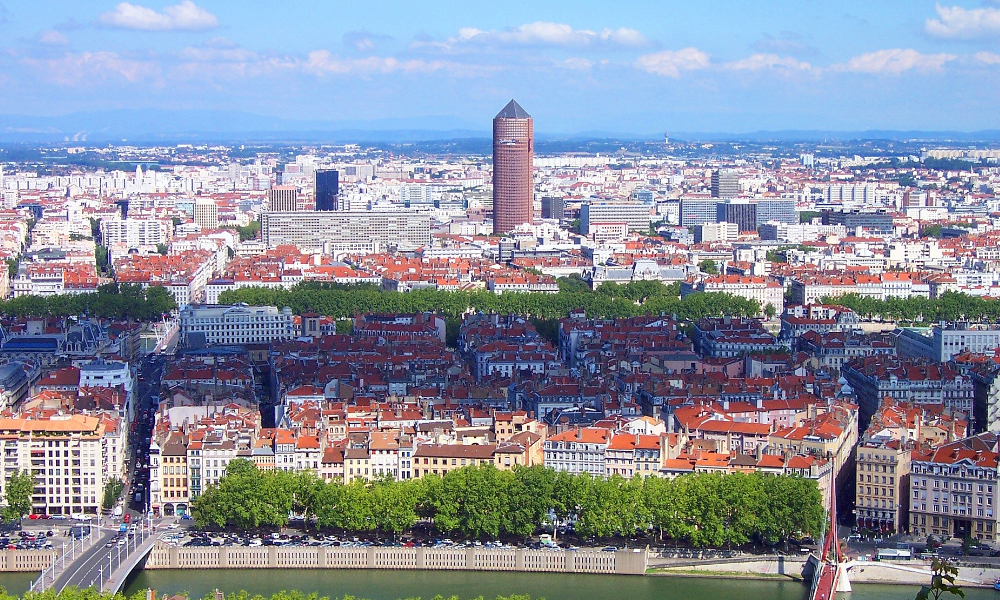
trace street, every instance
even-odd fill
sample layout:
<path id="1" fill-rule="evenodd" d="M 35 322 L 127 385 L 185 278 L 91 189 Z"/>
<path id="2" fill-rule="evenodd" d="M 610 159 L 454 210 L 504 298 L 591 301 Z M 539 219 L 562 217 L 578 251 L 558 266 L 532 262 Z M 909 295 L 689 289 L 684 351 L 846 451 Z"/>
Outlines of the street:
<path id="1" fill-rule="evenodd" d="M 89 522 L 98 538 L 94 545 L 80 553 L 50 587 L 58 591 L 68 586 L 88 587 L 101 585 L 128 557 L 143 539 L 155 534 L 152 530 L 158 523 L 151 519 L 149 513 L 149 448 L 155 407 L 158 403 L 159 382 L 162 375 L 163 361 L 159 356 L 151 355 L 144 358 L 138 372 L 139 376 L 135 386 L 134 420 L 128 424 L 130 455 L 122 502 L 124 509 L 122 517 L 100 516 Z M 24 529 L 43 531 L 53 530 L 54 536 L 48 539 L 61 542 L 71 526 L 80 523 L 76 521 L 47 519 L 43 520 L 23 520 Z M 138 525 L 137 531 L 126 534 L 120 532 L 120 528 L 127 519 L 133 529 Z"/>

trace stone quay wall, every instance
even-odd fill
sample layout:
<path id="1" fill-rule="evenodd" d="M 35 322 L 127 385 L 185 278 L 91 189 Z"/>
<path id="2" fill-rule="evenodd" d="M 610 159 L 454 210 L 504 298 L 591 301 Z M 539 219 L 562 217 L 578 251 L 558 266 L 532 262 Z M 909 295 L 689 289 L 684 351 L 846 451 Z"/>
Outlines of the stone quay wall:
<path id="1" fill-rule="evenodd" d="M 239 546 L 179 547 L 157 542 L 146 561 L 145 569 L 257 569 L 264 568 L 327 569 L 394 569 L 509 571 L 643 575 L 646 570 L 648 550 L 622 550 L 607 552 L 599 550 L 525 549 L 521 548 L 499 549 L 476 547 L 463 548 L 387 547 L 249 547 Z"/>

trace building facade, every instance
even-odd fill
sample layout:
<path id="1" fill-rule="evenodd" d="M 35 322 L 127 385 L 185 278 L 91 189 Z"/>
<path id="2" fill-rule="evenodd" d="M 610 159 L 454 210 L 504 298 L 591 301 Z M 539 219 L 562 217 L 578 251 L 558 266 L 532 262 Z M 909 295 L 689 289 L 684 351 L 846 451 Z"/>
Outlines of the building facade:
<path id="1" fill-rule="evenodd" d="M 624 223 L 627 231 L 638 231 L 644 233 L 648 231 L 650 223 L 650 206 L 641 203 L 609 202 L 589 202 L 582 204 L 580 212 L 580 232 L 584 235 L 590 235 L 595 225 L 603 223 Z"/>
<path id="2" fill-rule="evenodd" d="M 740 232 L 749 231 L 755 231 L 757 226 L 757 205 L 746 201 L 738 202 L 729 201 L 731 202 L 720 202 L 717 206 L 717 221 L 736 224 Z"/>
<path id="3" fill-rule="evenodd" d="M 205 198 L 198 198 L 193 205 L 193 217 L 194 223 L 202 229 L 218 229 L 218 207 L 213 200 Z"/>
<path id="4" fill-rule="evenodd" d="M 295 186 L 287 185 L 280 185 L 272 188 L 268 191 L 267 200 L 267 210 L 270 212 L 288 212 L 297 210 L 298 190 Z"/>
<path id="5" fill-rule="evenodd" d="M 279 311 L 276 307 L 264 307 L 240 305 L 209 305 L 205 306 L 188 306 L 182 309 L 180 315 L 180 328 L 181 344 L 189 346 L 257 344 L 290 339 L 295 336 L 292 311 L 287 307 Z"/>
<path id="6" fill-rule="evenodd" d="M 681 226 L 688 227 L 709 223 L 713 223 L 717 222 L 717 208 L 719 203 L 717 199 L 711 198 L 698 197 L 688 198 L 682 197 L 679 202 L 679 223 Z"/>
<path id="7" fill-rule="evenodd" d="M 294 245 L 303 249 L 318 249 L 328 251 L 363 252 L 378 252 L 391 247 L 416 248 L 430 243 L 430 218 L 427 214 L 410 211 L 380 212 L 354 211 L 294 211 L 296 212 L 265 213 L 261 215 L 262 240 L 269 249 L 282 245 Z"/>
<path id="8" fill-rule="evenodd" d="M 516 101 L 512 100 L 493 119 L 493 217 L 494 233 L 506 233 L 523 224 L 533 222 L 533 119 Z"/>
<path id="9" fill-rule="evenodd" d="M 168 236 L 167 228 L 163 222 L 151 219 L 110 220 L 102 219 L 100 226 L 103 245 L 110 246 L 121 243 L 130 247 L 147 246 L 153 246 L 167 242 Z"/>
<path id="10" fill-rule="evenodd" d="M 32 513 L 44 515 L 70 515 L 77 514 L 98 515 L 104 486 L 108 478 L 122 474 L 105 472 L 106 463 L 112 464 L 119 461 L 104 459 L 104 424 L 101 418 L 82 415 L 75 415 L 39 419 L 0 419 L 0 437 L 4 450 L 4 472 L 0 482 L 0 493 L 6 493 L 6 482 L 15 469 L 33 472 L 36 484 L 32 501 Z"/>
<path id="11" fill-rule="evenodd" d="M 711 194 L 713 198 L 731 198 L 739 196 L 740 192 L 738 171 L 728 169 L 718 169 L 712 171 L 711 178 Z"/>
<path id="12" fill-rule="evenodd" d="M 339 172 L 334 169 L 322 169 L 315 172 L 315 210 L 320 211 L 334 211 L 339 209 Z"/>
<path id="13" fill-rule="evenodd" d="M 856 454 L 856 515 L 858 526 L 868 530 L 890 533 L 896 533 L 905 529 L 908 523 L 907 509 L 908 478 L 910 470 L 910 447 L 899 440 L 874 438 L 859 444 Z"/>
<path id="14" fill-rule="evenodd" d="M 561 221 L 564 215 L 565 201 L 563 197 L 546 196 L 542 198 L 541 205 L 541 217 L 544 219 L 552 219 Z"/>
<path id="15" fill-rule="evenodd" d="M 931 535 L 963 538 L 967 536 L 988 542 L 995 541 L 997 530 L 997 434 L 985 433 L 974 437 L 962 439 L 943 445 L 932 451 L 914 456 L 911 464 L 910 487 L 910 533 L 919 536 Z"/>

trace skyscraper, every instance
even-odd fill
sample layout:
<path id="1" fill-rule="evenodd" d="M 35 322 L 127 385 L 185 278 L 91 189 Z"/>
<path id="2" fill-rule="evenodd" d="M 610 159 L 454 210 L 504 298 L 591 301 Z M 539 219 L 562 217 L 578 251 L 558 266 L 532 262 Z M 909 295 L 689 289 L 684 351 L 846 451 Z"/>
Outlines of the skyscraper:
<path id="1" fill-rule="evenodd" d="M 711 196 L 715 198 L 731 198 L 739 196 L 740 190 L 738 172 L 728 169 L 717 169 L 712 172 L 711 179 Z"/>
<path id="2" fill-rule="evenodd" d="M 267 204 L 267 210 L 270 212 L 278 212 L 295 211 L 297 203 L 298 191 L 296 187 L 291 185 L 280 185 L 272 188 L 268 191 Z"/>
<path id="3" fill-rule="evenodd" d="M 553 219 L 561 221 L 564 215 L 564 197 L 544 196 L 541 202 L 542 213 L 541 217 L 544 219 Z"/>
<path id="4" fill-rule="evenodd" d="M 333 169 L 322 169 L 315 172 L 315 210 L 320 211 L 334 211 L 339 209 L 339 174 L 337 170 Z"/>
<path id="5" fill-rule="evenodd" d="M 741 202 L 737 201 L 731 201 L 727 202 L 720 202 L 717 206 L 717 222 L 724 222 L 736 224 L 740 232 L 749 231 L 755 231 L 757 226 L 757 205 L 745 201 Z"/>
<path id="6" fill-rule="evenodd" d="M 494 233 L 506 233 L 525 223 L 533 223 L 533 186 L 532 171 L 533 149 L 533 120 L 519 104 L 512 99 L 496 116 L 493 121 L 493 216 Z"/>

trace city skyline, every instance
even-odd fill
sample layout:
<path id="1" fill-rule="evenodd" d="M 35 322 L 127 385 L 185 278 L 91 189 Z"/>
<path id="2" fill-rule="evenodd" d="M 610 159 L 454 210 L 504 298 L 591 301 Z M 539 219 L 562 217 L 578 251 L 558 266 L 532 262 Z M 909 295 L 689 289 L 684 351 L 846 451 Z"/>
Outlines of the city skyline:
<path id="1" fill-rule="evenodd" d="M 6 40 L 0 60 L 0 115 L 56 116 L 79 112 L 123 110 L 240 110 L 263 117 L 303 121 L 400 122 L 400 129 L 433 122 L 435 129 L 481 129 L 496 107 L 512 97 L 530 106 L 547 133 L 609 131 L 646 134 L 661 131 L 749 132 L 763 130 L 983 130 L 1000 128 L 990 102 L 1000 89 L 1000 4 L 978 1 L 842 3 L 836 7 L 806 6 L 780 1 L 749 5 L 664 3 L 655 7 L 626 2 L 610 8 L 599 3 L 534 5 L 518 2 L 501 11 L 444 2 L 418 12 L 402 2 L 383 2 L 375 12 L 359 7 L 304 3 L 266 12 L 222 1 L 49 3 L 43 12 L 26 2 L 6 0 L 0 4 L 0 31 Z"/>

